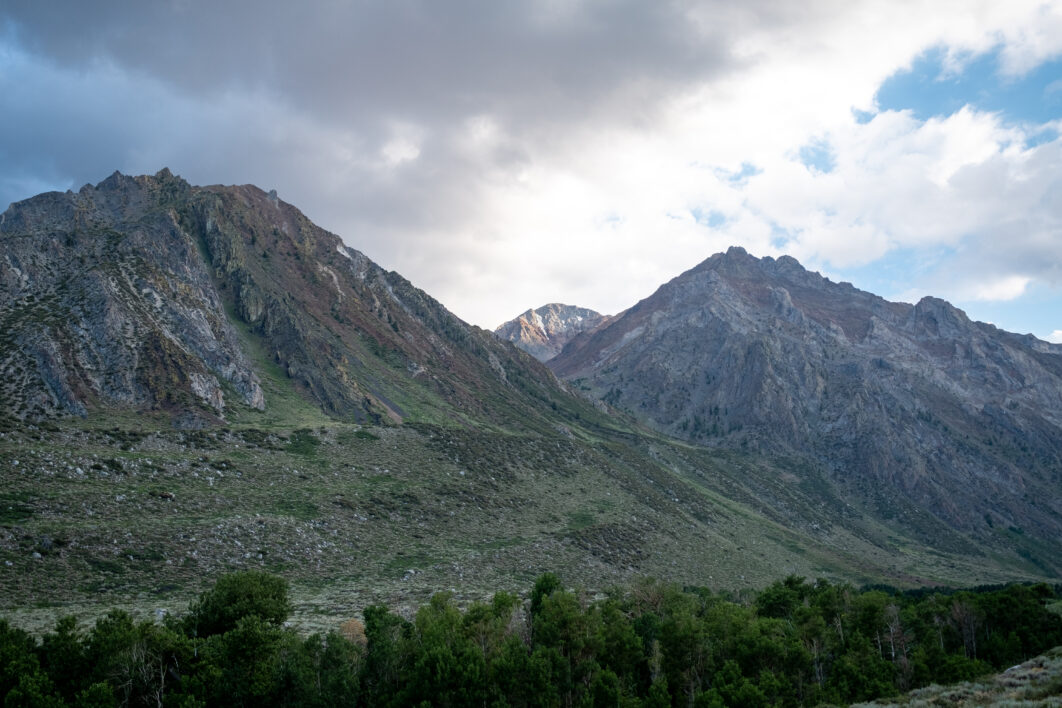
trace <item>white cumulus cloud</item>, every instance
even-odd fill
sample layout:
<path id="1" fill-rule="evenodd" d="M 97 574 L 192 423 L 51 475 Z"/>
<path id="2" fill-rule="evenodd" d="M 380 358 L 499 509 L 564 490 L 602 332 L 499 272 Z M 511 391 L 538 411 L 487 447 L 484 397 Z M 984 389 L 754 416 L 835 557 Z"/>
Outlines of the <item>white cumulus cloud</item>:
<path id="1" fill-rule="evenodd" d="M 153 172 L 166 165 L 194 183 L 251 182 L 270 188 L 386 267 L 397 270 L 469 321 L 490 327 L 543 302 L 559 300 L 614 313 L 713 253 L 736 243 L 759 255 L 789 254 L 825 271 L 873 264 L 898 252 L 937 253 L 931 266 L 913 269 L 897 290 L 970 298 L 1009 299 L 1036 286 L 1062 287 L 1062 148 L 1058 127 L 1014 124 L 1004 116 L 967 107 L 924 122 L 905 111 L 879 111 L 874 96 L 884 80 L 930 49 L 943 49 L 953 72 L 982 52 L 998 50 L 1004 73 L 1017 77 L 1062 52 L 1062 1 L 986 0 L 807 2 L 657 2 L 369 3 L 306 5 L 268 1 L 83 4 L 12 1 L 0 9 L 0 90 L 6 129 L 0 133 L 0 201 L 25 197 L 43 185 L 67 189 L 113 172 Z M 827 170 L 803 164 L 809 145 L 828 159 Z"/>

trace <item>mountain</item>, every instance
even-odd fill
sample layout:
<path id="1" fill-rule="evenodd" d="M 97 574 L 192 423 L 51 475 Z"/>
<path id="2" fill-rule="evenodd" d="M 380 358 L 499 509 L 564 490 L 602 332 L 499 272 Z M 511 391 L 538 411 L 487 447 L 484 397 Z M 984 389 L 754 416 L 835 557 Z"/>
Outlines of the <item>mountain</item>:
<path id="1" fill-rule="evenodd" d="M 193 187 L 165 169 L 154 176 L 131 177 L 118 174 L 76 193 L 52 193 L 14 204 L 0 218 L 3 259 L 0 274 L 0 365 L 7 374 L 0 385 L 7 415 L 26 420 L 120 408 L 173 417 L 181 425 L 201 426 L 252 411 L 268 413 L 276 408 L 261 379 L 269 372 L 291 383 L 301 399 L 334 419 L 365 423 L 465 419 L 527 426 L 555 399 L 579 408 L 546 371 L 502 344 L 488 332 L 467 325 L 396 273 L 388 272 L 315 225 L 292 206 L 255 187 Z"/>
<path id="2" fill-rule="evenodd" d="M 661 286 L 655 293 L 596 330 L 573 340 L 549 365 L 559 375 L 662 432 L 699 445 L 748 450 L 803 459 L 825 472 L 840 496 L 863 499 L 881 517 L 916 529 L 927 517 L 997 544 L 1018 536 L 1038 539 L 1024 551 L 1055 570 L 1044 551 L 1062 531 L 1062 347 L 974 321 L 943 300 L 927 297 L 914 305 L 892 302 L 807 271 L 791 257 L 757 259 L 739 248 L 730 248 Z"/>
<path id="3" fill-rule="evenodd" d="M 293 583 L 308 628 L 327 629 L 372 603 L 409 608 L 448 588 L 466 602 L 497 590 L 524 590 L 544 571 L 556 571 L 569 583 L 597 589 L 649 575 L 683 584 L 741 591 L 791 575 L 909 586 L 1058 578 L 1062 557 L 1057 540 L 1057 348 L 972 323 L 940 301 L 898 306 L 807 273 L 790 259 L 758 261 L 739 251 L 714 258 L 630 310 L 576 335 L 551 363 L 569 382 L 496 334 L 466 324 L 397 273 L 385 271 L 276 196 L 253 186 L 193 186 L 165 170 L 151 176 L 115 175 L 77 192 L 48 193 L 14 204 L 0 216 L 0 569 L 0 609 L 11 618 L 90 612 L 122 602 L 144 613 L 184 604 L 222 571 L 255 568 L 283 574 Z M 539 317 L 556 338 L 569 312 L 557 308 Z"/>
<path id="4" fill-rule="evenodd" d="M 494 333 L 500 338 L 511 342 L 540 361 L 547 361 L 557 355 L 568 341 L 581 332 L 593 329 L 608 318 L 593 310 L 556 303 L 551 303 L 535 309 L 531 309 L 496 328 Z"/>

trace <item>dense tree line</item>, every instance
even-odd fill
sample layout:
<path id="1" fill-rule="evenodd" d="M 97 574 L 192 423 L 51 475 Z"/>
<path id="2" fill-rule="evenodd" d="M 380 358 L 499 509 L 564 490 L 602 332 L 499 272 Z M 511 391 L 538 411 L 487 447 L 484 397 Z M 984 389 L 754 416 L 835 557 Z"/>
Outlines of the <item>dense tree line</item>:
<path id="1" fill-rule="evenodd" d="M 283 625 L 292 610 L 284 579 L 246 571 L 223 577 L 181 616 L 141 622 L 115 609 L 84 630 L 68 617 L 40 640 L 0 620 L 0 694 L 5 706 L 330 706 L 363 705 L 396 706 L 788 706 L 868 700 L 930 683 L 951 683 L 1010 666 L 1062 643 L 1062 618 L 1046 607 L 1058 599 L 1052 587 L 1041 584 L 955 592 L 900 593 L 886 589 L 862 590 L 792 576 L 761 591 L 752 603 L 739 603 L 708 590 L 643 581 L 626 590 L 595 597 L 565 589 L 554 574 L 539 577 L 527 602 L 505 592 L 461 610 L 448 594 L 438 594 L 409 621 L 377 605 L 364 610 L 364 623 L 352 619 L 340 632 L 304 637 Z"/>

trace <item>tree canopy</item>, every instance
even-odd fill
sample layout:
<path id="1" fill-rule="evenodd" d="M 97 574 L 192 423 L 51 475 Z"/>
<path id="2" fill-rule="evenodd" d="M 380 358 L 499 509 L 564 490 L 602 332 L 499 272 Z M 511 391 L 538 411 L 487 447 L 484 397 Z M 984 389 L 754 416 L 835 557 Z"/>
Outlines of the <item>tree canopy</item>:
<path id="1" fill-rule="evenodd" d="M 408 619 L 378 605 L 364 609 L 364 633 L 302 636 L 283 624 L 292 610 L 285 580 L 259 572 L 224 575 L 179 618 L 139 622 L 123 610 L 112 610 L 88 629 L 65 617 L 40 640 L 0 619 L 0 694 L 5 706 L 223 705 L 227 706 L 482 705 L 509 706 L 799 706 L 872 700 L 918 686 L 959 681 L 1016 664 L 1062 642 L 1062 618 L 1047 606 L 1057 601 L 1056 590 L 1045 584 L 903 593 L 887 588 L 864 590 L 791 576 L 766 588 L 747 604 L 702 588 L 683 588 L 648 580 L 596 597 L 568 588 L 552 573 L 538 578 L 526 602 L 505 592 L 462 609 L 449 593 L 438 594 Z"/>

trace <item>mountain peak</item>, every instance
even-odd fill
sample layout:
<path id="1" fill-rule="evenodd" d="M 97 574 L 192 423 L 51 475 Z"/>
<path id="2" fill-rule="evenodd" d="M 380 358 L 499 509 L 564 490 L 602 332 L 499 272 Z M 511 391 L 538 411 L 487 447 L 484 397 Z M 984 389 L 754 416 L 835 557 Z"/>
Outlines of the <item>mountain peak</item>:
<path id="1" fill-rule="evenodd" d="M 511 342 L 541 361 L 547 361 L 557 355 L 572 338 L 599 325 L 606 317 L 595 311 L 585 308 L 556 303 L 550 303 L 537 308 L 528 310 L 516 318 L 505 323 L 496 328 L 495 333 L 500 338 Z"/>
<path id="2" fill-rule="evenodd" d="M 744 248 L 740 246 L 729 246 L 726 251 L 715 253 L 704 261 L 697 267 L 710 268 L 724 268 L 747 267 L 751 265 L 759 263 L 760 259 L 752 255 Z"/>
<path id="3" fill-rule="evenodd" d="M 965 312 L 942 299 L 931 296 L 925 296 L 913 307 L 908 319 L 909 326 L 920 334 L 939 338 L 944 337 L 953 338 L 962 337 L 972 324 Z"/>
<path id="4" fill-rule="evenodd" d="M 115 171 L 106 178 L 95 185 L 95 189 L 99 190 L 112 189 L 116 188 L 123 184 L 123 182 L 132 180 L 132 178 L 128 177 L 116 169 Z"/>
<path id="5" fill-rule="evenodd" d="M 821 276 L 808 270 L 794 257 L 787 255 L 782 255 L 776 258 L 770 256 L 756 257 L 740 246 L 730 246 L 726 251 L 715 254 L 704 261 L 699 267 L 721 269 L 752 275 L 762 273 L 803 279 L 810 275 Z"/>
<path id="6" fill-rule="evenodd" d="M 0 415 L 29 420 L 123 408 L 170 417 L 182 425 L 212 425 L 247 410 L 268 413 L 277 396 L 293 396 L 328 417 L 357 422 L 393 422 L 464 415 L 468 419 L 526 426 L 543 400 L 561 394 L 554 378 L 486 333 L 470 327 L 395 272 L 391 274 L 310 221 L 295 208 L 253 185 L 193 187 L 165 168 L 153 175 L 127 176 L 118 171 L 77 193 L 48 193 L 11 205 L 0 229 L 0 297 L 0 360 L 8 371 L 24 371 L 24 377 L 0 377 Z M 262 372 L 280 372 L 284 382 L 267 389 Z M 511 371 L 525 386 L 516 392 L 506 379 Z"/>
<path id="7" fill-rule="evenodd" d="M 627 411 L 655 429 L 699 444 L 789 455 L 826 467 L 841 486 L 867 479 L 873 489 L 893 489 L 892 496 L 951 527 L 992 534 L 986 519 L 1001 514 L 1037 527 L 1041 539 L 1062 532 L 1062 514 L 1046 505 L 1029 504 L 1029 488 L 1048 490 L 1062 461 L 1062 358 L 1038 343 L 970 321 L 964 312 L 942 299 L 926 296 L 917 305 L 894 303 L 808 271 L 791 257 L 757 259 L 736 246 L 665 284 L 657 292 L 568 346 L 548 365 L 561 377 L 578 381 L 607 403 Z"/>

